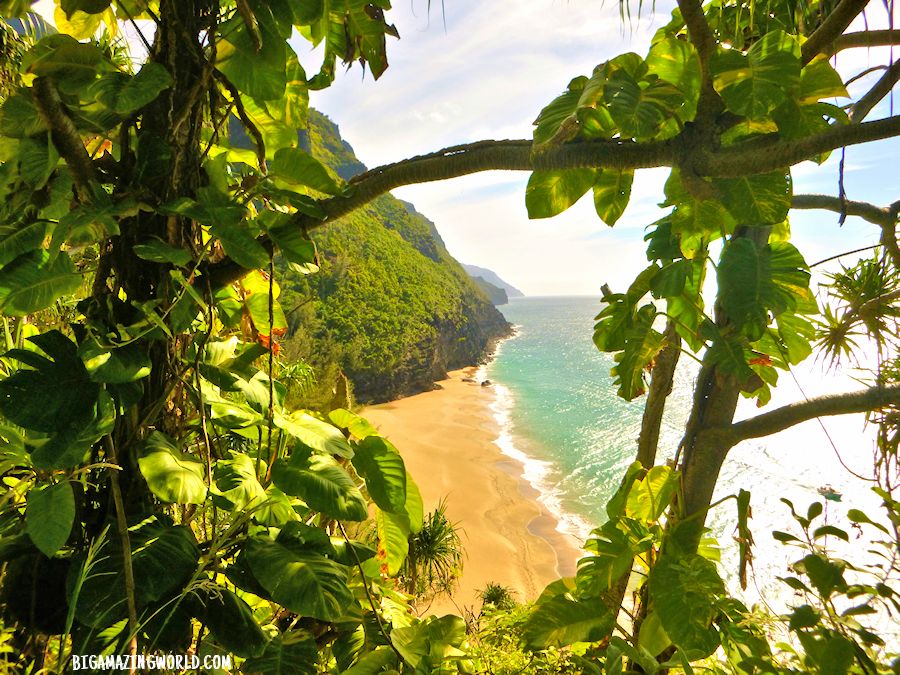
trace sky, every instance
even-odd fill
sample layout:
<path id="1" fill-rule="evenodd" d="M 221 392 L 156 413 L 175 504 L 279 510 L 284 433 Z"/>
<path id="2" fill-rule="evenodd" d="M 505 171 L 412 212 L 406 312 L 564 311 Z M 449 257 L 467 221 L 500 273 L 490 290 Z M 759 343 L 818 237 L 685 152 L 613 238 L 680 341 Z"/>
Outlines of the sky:
<path id="1" fill-rule="evenodd" d="M 594 66 L 626 50 L 645 55 L 654 32 L 668 21 L 673 2 L 644 3 L 641 15 L 622 22 L 617 2 L 592 0 L 517 0 L 513 2 L 485 2 L 481 0 L 445 0 L 443 15 L 440 2 L 400 0 L 386 17 L 398 27 L 401 40 L 388 39 L 389 68 L 377 83 L 357 65 L 339 76 L 329 89 L 311 93 L 311 105 L 334 119 L 362 162 L 372 167 L 452 145 L 484 139 L 531 138 L 533 119 L 577 75 L 590 75 Z M 487 172 L 442 182 L 406 187 L 393 191 L 435 222 L 452 255 L 460 261 L 488 267 L 529 295 L 598 295 L 604 282 L 621 291 L 645 264 L 643 229 L 665 213 L 658 207 L 668 169 L 650 169 L 637 172 L 630 205 L 614 229 L 606 226 L 596 217 L 590 195 L 556 218 L 529 221 L 524 203 L 527 172 Z M 899 140 L 846 149 L 845 184 L 849 197 L 885 205 L 900 197 Z M 795 211 L 792 215 L 793 240 L 810 263 L 878 241 L 878 229 L 852 217 L 840 228 L 835 213 Z M 821 167 L 808 162 L 794 168 L 795 192 L 837 193 L 839 151 Z M 835 65 L 844 76 L 854 74 L 890 58 L 886 48 L 843 52 Z M 888 25 L 881 3 L 871 2 L 867 17 L 870 28 Z M 310 72 L 316 65 L 317 54 L 298 42 L 299 56 Z M 868 119 L 888 116 L 893 102 L 885 101 Z M 874 81 L 875 73 L 852 87 L 851 95 Z"/>

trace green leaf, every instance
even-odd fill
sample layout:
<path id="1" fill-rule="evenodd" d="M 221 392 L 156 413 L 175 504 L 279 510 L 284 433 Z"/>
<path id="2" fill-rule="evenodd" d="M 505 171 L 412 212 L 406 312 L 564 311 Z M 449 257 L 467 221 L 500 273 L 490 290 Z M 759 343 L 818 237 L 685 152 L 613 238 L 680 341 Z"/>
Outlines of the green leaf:
<path id="1" fill-rule="evenodd" d="M 593 190 L 595 208 L 600 218 L 609 226 L 613 226 L 622 215 L 629 201 L 630 197 L 634 174 L 633 170 L 624 170 L 602 169 L 598 174 Z"/>
<path id="2" fill-rule="evenodd" d="M 259 480 L 256 471 L 256 463 L 248 454 L 232 451 L 229 453 L 230 459 L 221 459 L 216 462 L 214 470 L 214 479 L 217 496 L 226 499 L 232 511 L 240 511 L 255 507 L 267 498 L 266 492 Z M 266 468 L 263 463 L 260 470 L 264 473 Z"/>
<path id="3" fill-rule="evenodd" d="M 113 430 L 116 419 L 116 405 L 111 395 L 102 389 L 92 408 L 90 417 L 74 421 L 34 449 L 31 455 L 31 460 L 36 467 L 47 470 L 58 470 L 67 469 L 82 463 L 93 445 Z"/>
<path id="4" fill-rule="evenodd" d="M 769 312 L 778 315 L 788 310 L 795 310 L 799 301 L 811 298 L 809 286 L 810 273 L 802 256 L 793 245 L 783 242 L 774 242 L 761 248 L 748 238 L 732 239 L 725 247 L 717 273 L 719 292 L 719 302 L 733 324 L 743 331 L 753 341 L 762 337 L 769 321 Z"/>
<path id="5" fill-rule="evenodd" d="M 174 525 L 165 516 L 151 516 L 129 527 L 136 602 L 138 609 L 182 589 L 196 570 L 200 555 L 195 538 L 187 526 Z M 81 584 L 74 613 L 80 623 L 96 628 L 105 628 L 119 620 L 127 617 L 126 596 L 121 545 L 117 536 L 110 536 Z M 81 568 L 85 553 L 73 559 L 67 582 L 67 592 L 71 603 L 81 575 Z"/>
<path id="6" fill-rule="evenodd" d="M 296 411 L 287 416 L 276 414 L 275 419 L 275 425 L 308 447 L 320 452 L 345 458 L 353 457 L 353 450 L 349 443 L 339 429 L 303 411 Z"/>
<path id="7" fill-rule="evenodd" d="M 344 429 L 348 431 L 357 438 L 362 439 L 371 435 L 378 435 L 378 431 L 374 426 L 361 416 L 342 408 L 338 408 L 329 412 L 328 416 L 331 422 L 340 429 Z"/>
<path id="8" fill-rule="evenodd" d="M 824 56 L 819 56 L 802 69 L 798 94 L 798 103 L 814 103 L 824 98 L 831 98 L 836 97 L 847 98 L 849 95 L 841 77 L 829 62 L 828 58 Z"/>
<path id="9" fill-rule="evenodd" d="M 47 235 L 49 223 L 42 220 L 23 224 L 0 226 L 0 266 L 5 265 L 20 256 L 40 248 L 42 243 Z"/>
<path id="10" fill-rule="evenodd" d="M 678 487 L 679 479 L 679 474 L 666 464 L 650 468 L 644 477 L 632 487 L 628 494 L 625 511 L 626 515 L 647 524 L 657 522 L 671 502 Z"/>
<path id="11" fill-rule="evenodd" d="M 0 382 L 0 410 L 7 419 L 18 425 L 32 430 L 46 432 L 58 432 L 92 418 L 100 387 L 89 379 L 89 375 L 78 355 L 76 345 L 61 333 L 54 330 L 27 339 L 51 358 L 46 358 L 31 351 L 15 350 L 6 353 L 6 357 L 16 359 L 34 369 L 20 368 L 9 377 Z"/>
<path id="12" fill-rule="evenodd" d="M 713 77 L 713 85 L 730 111 L 754 120 L 765 119 L 772 110 L 786 100 L 800 81 L 801 72 L 800 49 L 795 37 L 778 30 L 768 33 L 751 47 L 745 56 L 736 50 L 722 50 L 713 56 L 710 66 Z"/>
<path id="13" fill-rule="evenodd" d="M 263 652 L 258 656 L 248 659 L 243 665 L 244 672 L 253 673 L 264 673 L 268 675 L 314 675 L 318 672 L 317 663 L 319 657 L 317 643 L 312 635 L 302 630 L 293 630 L 278 635 L 268 642 Z"/>
<path id="14" fill-rule="evenodd" d="M 352 461 L 355 469 L 365 481 L 370 496 L 377 506 L 386 511 L 396 513 L 404 509 L 407 499 L 406 478 L 407 474 L 403 460 L 396 448 L 384 438 L 376 435 L 369 435 L 357 444 Z"/>
<path id="15" fill-rule="evenodd" d="M 141 259 L 162 264 L 170 264 L 180 267 L 185 267 L 192 261 L 192 257 L 189 251 L 185 249 L 172 246 L 157 238 L 152 238 L 144 243 L 132 246 L 134 254 Z"/>
<path id="16" fill-rule="evenodd" d="M 331 195 L 339 195 L 343 193 L 343 188 L 338 179 L 334 177 L 324 164 L 310 154 L 298 148 L 280 148 L 275 154 L 270 170 L 279 178 L 291 184 L 304 186 Z"/>
<path id="17" fill-rule="evenodd" d="M 103 60 L 103 54 L 95 44 L 83 43 L 69 35 L 61 34 L 52 34 L 40 39 L 25 55 L 22 60 L 22 69 L 37 76 L 48 76 L 53 78 L 59 87 L 66 91 L 77 91 L 95 79 L 100 65 Z"/>
<path id="18" fill-rule="evenodd" d="M 22 255 L 0 270 L 0 311 L 11 316 L 24 316 L 49 307 L 57 300 L 65 296 L 74 294 L 80 288 L 82 279 L 68 254 L 64 253 L 54 256 L 44 249 Z"/>
<path id="19" fill-rule="evenodd" d="M 217 68 L 243 93 L 250 97 L 264 101 L 280 99 L 284 94 L 287 83 L 286 69 L 289 49 L 285 40 L 280 34 L 271 9 L 263 3 L 254 3 L 254 12 L 260 40 L 256 45 L 251 31 L 240 16 L 236 15 L 220 27 L 219 34 L 225 37 L 217 42 Z"/>
<path id="20" fill-rule="evenodd" d="M 579 601 L 563 594 L 539 602 L 528 618 L 523 628 L 523 638 L 528 646 L 532 648 L 560 647 L 570 645 L 576 642 L 593 642 L 598 641 L 610 635 L 615 626 L 615 616 L 602 602 L 596 599 Z"/>
<path id="21" fill-rule="evenodd" d="M 657 612 L 651 611 L 641 624 L 638 640 L 638 645 L 655 657 L 672 644 L 671 640 L 667 635 Z"/>
<path id="22" fill-rule="evenodd" d="M 684 96 L 675 86 L 661 80 L 655 80 L 649 83 L 639 82 L 624 70 L 617 70 L 608 80 L 604 89 L 604 97 L 611 115 L 620 130 L 623 137 L 632 137 L 638 139 L 652 138 L 664 123 L 679 107 L 684 101 Z"/>
<path id="23" fill-rule="evenodd" d="M 221 586 L 197 585 L 188 597 L 193 616 L 209 629 L 216 642 L 229 652 L 244 658 L 259 655 L 266 648 L 268 640 L 254 617 L 252 608 L 242 599 L 228 589 Z"/>
<path id="24" fill-rule="evenodd" d="M 676 87 L 684 97 L 684 103 L 679 115 L 684 122 L 693 119 L 700 91 L 701 78 L 699 57 L 693 45 L 688 41 L 672 37 L 667 37 L 653 44 L 647 56 L 646 63 L 649 74 L 658 76 L 662 80 Z"/>
<path id="25" fill-rule="evenodd" d="M 457 648 L 464 642 L 466 634 L 466 624 L 460 616 L 446 615 L 439 618 L 432 616 L 421 622 L 408 626 L 395 628 L 390 635 L 391 642 L 407 663 L 416 668 L 417 672 L 435 672 L 432 668 L 437 668 L 466 655 Z"/>
<path id="26" fill-rule="evenodd" d="M 593 531 L 584 548 L 593 554 L 579 558 L 576 580 L 579 589 L 585 596 L 596 597 L 613 587 L 616 581 L 631 570 L 635 552 L 632 547 L 628 535 L 616 526 L 616 521 L 610 520 L 600 528 Z"/>
<path id="27" fill-rule="evenodd" d="M 106 75 L 93 84 L 89 93 L 104 106 L 119 115 L 125 117 L 146 106 L 157 98 L 161 92 L 172 86 L 173 80 L 168 71 L 159 63 L 147 62 L 136 75 L 117 72 Z"/>
<path id="28" fill-rule="evenodd" d="M 797 569 L 805 573 L 813 585 L 824 597 L 829 598 L 837 590 L 844 590 L 848 586 L 843 574 L 844 565 L 817 554 L 810 554 L 794 565 Z"/>
<path id="29" fill-rule="evenodd" d="M 116 348 L 103 347 L 94 339 L 89 339 L 82 343 L 78 351 L 92 380 L 99 383 L 120 384 L 138 381 L 148 376 L 151 371 L 151 363 L 149 357 L 135 343 Z"/>
<path id="30" fill-rule="evenodd" d="M 33 489 L 28 492 L 25 517 L 27 533 L 36 547 L 48 557 L 52 558 L 66 542 L 71 532 L 75 516 L 75 501 L 71 485 L 67 480 L 39 489 Z"/>
<path id="31" fill-rule="evenodd" d="M 392 576 L 398 574 L 409 551 L 409 545 L 408 538 L 411 533 L 408 520 L 403 516 L 392 514 L 376 508 L 375 517 L 376 528 L 379 544 L 377 558 L 382 561 L 383 571 Z"/>
<path id="32" fill-rule="evenodd" d="M 650 573 L 649 591 L 663 628 L 674 643 L 686 652 L 694 660 L 708 656 L 719 646 L 719 636 L 712 624 L 717 612 L 715 606 L 717 599 L 725 594 L 724 585 L 716 570 L 715 564 L 696 554 L 682 556 L 662 555 Z"/>
<path id="33" fill-rule="evenodd" d="M 557 171 L 536 171 L 531 174 L 526 190 L 526 206 L 529 218 L 533 219 L 553 217 L 566 210 L 581 198 L 594 184 L 596 173 L 594 169 L 570 169 Z"/>
<path id="34" fill-rule="evenodd" d="M 647 304 L 637 312 L 632 323 L 624 331 L 625 342 L 623 350 L 615 355 L 616 366 L 611 369 L 611 373 L 615 378 L 615 382 L 618 386 L 618 395 L 628 401 L 645 393 L 645 370 L 665 345 L 665 336 L 652 328 L 657 312 L 654 304 Z"/>
<path id="35" fill-rule="evenodd" d="M 375 675 L 397 665 L 397 658 L 392 648 L 381 646 L 363 656 L 351 667 L 343 672 L 343 675 Z"/>
<path id="36" fill-rule="evenodd" d="M 300 615 L 328 622 L 334 622 L 347 613 L 353 603 L 353 595 L 347 585 L 347 572 L 345 567 L 320 555 L 299 552 L 275 541 L 253 538 L 245 545 L 244 552 L 253 574 L 276 602 Z"/>
<path id="37" fill-rule="evenodd" d="M 715 184 L 720 191 L 723 204 L 738 223 L 749 225 L 773 225 L 783 222 L 787 217 L 790 207 L 792 192 L 792 184 L 790 172 L 775 171 L 770 173 L 723 179 L 716 179 Z"/>
<path id="38" fill-rule="evenodd" d="M 295 452 L 289 462 L 283 459 L 276 460 L 272 467 L 272 478 L 276 486 L 286 494 L 299 497 L 312 509 L 323 513 L 329 517 L 341 520 L 364 521 L 367 516 L 367 506 L 364 498 L 348 473 L 331 456 L 315 454 L 303 459 L 302 453 Z"/>
<path id="39" fill-rule="evenodd" d="M 575 113 L 580 99 L 586 78 L 579 78 L 579 82 L 573 86 L 576 81 L 569 85 L 569 90 L 556 98 L 542 110 L 535 122 L 534 139 L 535 146 L 539 146 L 552 140 L 559 130 L 561 125 Z"/>
<path id="40" fill-rule="evenodd" d="M 40 189 L 44 187 L 55 169 L 59 160 L 59 155 L 48 135 L 40 137 L 22 139 L 19 143 L 19 173 L 22 179 L 35 189 Z"/>
<path id="41" fill-rule="evenodd" d="M 219 239 L 227 255 L 242 267 L 249 269 L 258 269 L 267 267 L 270 260 L 270 255 L 251 233 L 243 222 L 236 223 L 222 223 L 210 226 L 210 234 Z"/>
<path id="42" fill-rule="evenodd" d="M 140 451 L 138 461 L 139 467 L 152 493 L 165 503 L 184 504 L 201 504 L 206 500 L 207 488 L 204 478 L 206 468 L 201 461 L 180 452 L 171 440 L 162 433 L 154 431 L 146 440 Z"/>

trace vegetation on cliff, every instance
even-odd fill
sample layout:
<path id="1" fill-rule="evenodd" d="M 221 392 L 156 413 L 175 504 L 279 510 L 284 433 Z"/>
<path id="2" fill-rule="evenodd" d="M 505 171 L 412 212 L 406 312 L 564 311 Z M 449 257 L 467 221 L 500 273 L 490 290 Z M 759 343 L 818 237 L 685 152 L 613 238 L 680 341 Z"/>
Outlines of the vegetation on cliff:
<path id="1" fill-rule="evenodd" d="M 450 370 L 479 362 L 492 341 L 505 334 L 509 326 L 477 283 L 447 251 L 433 223 L 416 211 L 412 205 L 386 194 L 313 235 L 319 254 L 319 272 L 312 275 L 296 274 L 286 267 L 281 283 L 289 331 L 285 344 L 286 354 L 316 365 L 320 385 L 308 394 L 312 403 L 326 400 L 342 370 L 353 384 L 354 397 L 361 402 L 379 402 L 429 389 Z M 311 152 L 342 177 L 350 178 L 364 169 L 331 120 L 311 109 L 305 143 Z"/>

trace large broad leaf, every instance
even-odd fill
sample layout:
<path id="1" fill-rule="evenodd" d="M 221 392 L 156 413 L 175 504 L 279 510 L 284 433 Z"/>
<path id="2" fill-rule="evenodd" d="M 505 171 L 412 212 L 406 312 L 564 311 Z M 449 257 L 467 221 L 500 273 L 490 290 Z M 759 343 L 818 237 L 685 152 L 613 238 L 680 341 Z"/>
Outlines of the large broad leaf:
<path id="1" fill-rule="evenodd" d="M 655 523 L 661 516 L 670 503 L 678 487 L 679 474 L 668 466 L 662 465 L 650 468 L 644 477 L 632 487 L 627 497 L 625 513 L 630 517 L 647 524 Z"/>
<path id="2" fill-rule="evenodd" d="M 357 444 L 352 462 L 360 476 L 364 478 L 369 494 L 378 507 L 388 512 L 395 513 L 402 511 L 406 505 L 407 497 L 406 478 L 407 474 L 403 460 L 396 448 L 388 441 L 382 437 L 372 435 L 365 438 Z"/>
<path id="3" fill-rule="evenodd" d="M 675 86 L 661 80 L 656 80 L 649 83 L 637 81 L 623 69 L 615 72 L 606 83 L 604 90 L 604 97 L 611 115 L 621 131 L 623 137 L 632 137 L 638 139 L 652 138 L 666 121 L 684 103 L 684 96 Z"/>
<path id="4" fill-rule="evenodd" d="M 48 557 L 53 557 L 65 543 L 71 531 L 75 516 L 75 501 L 71 485 L 67 480 L 39 489 L 33 489 L 28 493 L 26 508 L 26 531 L 37 548 Z"/>
<path id="5" fill-rule="evenodd" d="M 578 562 L 576 582 L 581 593 L 588 597 L 599 597 L 599 594 L 612 588 L 613 584 L 625 574 L 630 572 L 635 554 L 627 534 L 617 527 L 616 521 L 608 521 L 604 526 L 592 532 L 584 548 L 592 554 L 582 557 Z"/>
<path id="6" fill-rule="evenodd" d="M 272 478 L 276 486 L 286 494 L 299 497 L 312 509 L 323 513 L 329 517 L 341 520 L 364 521 L 367 516 L 367 505 L 361 493 L 348 473 L 330 456 L 318 454 L 302 457 L 302 453 L 295 453 L 289 462 L 283 459 L 276 460 L 272 467 Z"/>
<path id="7" fill-rule="evenodd" d="M 223 24 L 219 32 L 226 37 L 217 43 L 217 68 L 243 93 L 260 100 L 274 100 L 283 97 L 287 83 L 286 69 L 289 49 L 285 40 L 279 33 L 272 11 L 267 4 L 253 3 L 256 22 L 253 31 L 238 14 Z"/>
<path id="8" fill-rule="evenodd" d="M 766 174 L 761 174 L 735 178 L 717 179 L 714 184 L 720 189 L 722 203 L 738 223 L 749 225 L 774 225 L 783 222 L 787 217 L 790 207 L 792 192 L 792 184 L 790 172 L 777 171 Z"/>
<path id="9" fill-rule="evenodd" d="M 39 249 L 48 232 L 48 222 L 41 220 L 35 222 L 0 226 L 0 265 L 5 265 L 23 254 Z"/>
<path id="10" fill-rule="evenodd" d="M 20 368 L 11 376 L 0 382 L 0 410 L 6 418 L 18 425 L 32 430 L 46 432 L 59 432 L 92 417 L 99 392 L 99 386 L 90 380 L 88 372 L 78 354 L 76 345 L 59 331 L 54 330 L 27 338 L 51 358 L 46 358 L 30 350 L 12 350 L 5 356 L 18 360 L 32 369 Z"/>
<path id="11" fill-rule="evenodd" d="M 353 666 L 343 672 L 343 675 L 375 675 L 397 665 L 397 658 L 394 651 L 388 647 L 381 646 L 359 658 Z"/>
<path id="12" fill-rule="evenodd" d="M 275 425 L 291 436 L 297 439 L 304 445 L 317 451 L 345 458 L 353 457 L 353 450 L 339 429 L 303 411 L 297 411 L 288 416 L 276 414 L 275 419 Z"/>
<path id="13" fill-rule="evenodd" d="M 649 73 L 674 86 L 680 91 L 684 98 L 683 108 L 679 112 L 682 119 L 686 121 L 693 118 L 699 96 L 701 79 L 699 58 L 695 49 L 691 43 L 685 40 L 672 37 L 667 37 L 653 44 L 647 56 L 646 63 Z"/>
<path id="14" fill-rule="evenodd" d="M 570 169 L 555 171 L 536 171 L 530 176 L 526 190 L 526 206 L 529 218 L 533 219 L 553 217 L 566 210 L 581 198 L 594 184 L 596 173 L 594 169 Z"/>
<path id="15" fill-rule="evenodd" d="M 802 256 L 793 245 L 785 242 L 774 242 L 760 248 L 750 239 L 741 238 L 730 241 L 725 247 L 718 270 L 719 302 L 733 324 L 744 330 L 752 341 L 762 337 L 769 320 L 769 312 L 778 315 L 787 310 L 796 309 L 800 301 L 811 298 L 809 286 L 810 273 Z"/>
<path id="16" fill-rule="evenodd" d="M 134 76 L 119 72 L 107 74 L 92 86 L 91 92 L 100 103 L 119 115 L 125 116 L 147 105 L 157 98 L 160 93 L 172 85 L 172 78 L 166 69 L 157 63 L 149 62 Z"/>
<path id="17" fill-rule="evenodd" d="M 266 499 L 266 492 L 259 480 L 257 474 L 257 462 L 247 454 L 231 451 L 229 459 L 221 459 L 216 462 L 214 473 L 214 478 L 217 496 L 225 499 L 232 510 L 242 510 L 258 505 Z M 266 469 L 265 462 L 259 469 L 264 473 Z"/>
<path id="18" fill-rule="evenodd" d="M 805 104 L 814 103 L 825 98 L 839 97 L 844 98 L 848 97 L 848 92 L 839 73 L 834 69 L 825 56 L 819 56 L 802 69 L 798 94 L 798 101 Z"/>
<path id="19" fill-rule="evenodd" d="M 375 520 L 379 544 L 377 557 L 381 562 L 382 572 L 392 576 L 398 574 L 408 554 L 409 548 L 409 537 L 411 533 L 408 519 L 404 516 L 385 512 L 380 509 L 376 509 Z"/>
<path id="20" fill-rule="evenodd" d="M 615 614 L 598 599 L 576 600 L 565 593 L 541 601 L 536 605 L 524 626 L 523 637 L 529 647 L 536 648 L 557 647 L 570 645 L 576 642 L 589 642 L 598 641 L 610 635 L 615 625 Z"/>
<path id="21" fill-rule="evenodd" d="M 723 50 L 714 55 L 710 65 L 713 76 L 713 85 L 731 112 L 753 119 L 765 119 L 772 110 L 783 102 L 800 81 L 801 72 L 800 49 L 795 38 L 780 30 L 768 33 L 751 47 L 745 56 L 736 50 Z"/>
<path id="22" fill-rule="evenodd" d="M 139 467 L 152 493 L 164 502 L 178 504 L 201 504 L 206 500 L 207 486 L 204 479 L 205 467 L 201 461 L 181 452 L 168 437 L 159 432 L 153 432 L 146 441 L 140 451 L 138 461 Z"/>
<path id="23" fill-rule="evenodd" d="M 391 642 L 406 662 L 421 672 L 435 672 L 442 665 L 453 659 L 458 659 L 466 655 L 458 649 L 466 637 L 466 625 L 463 619 L 457 616 L 447 615 L 439 618 L 430 617 L 424 621 L 410 626 L 395 628 L 390 634 Z"/>
<path id="24" fill-rule="evenodd" d="M 68 255 L 64 253 L 54 256 L 45 250 L 23 254 L 0 270 L 0 311 L 11 316 L 24 316 L 49 307 L 57 300 L 65 296 L 74 294 L 79 289 L 82 279 Z"/>
<path id="25" fill-rule="evenodd" d="M 22 65 L 24 70 L 37 76 L 51 76 L 63 90 L 74 91 L 95 79 L 100 64 L 103 59 L 103 54 L 95 44 L 80 42 L 71 36 L 63 34 L 52 34 L 43 38 L 35 44 L 23 58 Z"/>
<path id="26" fill-rule="evenodd" d="M 345 567 L 321 555 L 300 552 L 275 541 L 263 539 L 251 539 L 243 550 L 254 576 L 275 601 L 302 616 L 312 617 L 327 622 L 333 622 L 348 613 L 354 600 L 352 593 L 347 585 L 347 571 Z"/>
<path id="27" fill-rule="evenodd" d="M 122 384 L 136 381 L 148 376 L 151 371 L 151 365 L 149 357 L 135 343 L 116 348 L 102 346 L 94 339 L 88 339 L 79 346 L 79 353 L 92 380 L 99 383 L 116 384 Z"/>
<path id="28" fill-rule="evenodd" d="M 91 417 L 84 419 L 76 420 L 58 432 L 50 436 L 45 442 L 34 449 L 31 454 L 31 459 L 34 466 L 47 470 L 60 470 L 70 468 L 82 463 L 90 449 L 103 437 L 113 430 L 117 416 L 116 405 L 111 395 L 106 390 L 101 390 L 91 410 Z"/>
<path id="29" fill-rule="evenodd" d="M 615 355 L 616 366 L 611 370 L 618 388 L 618 395 L 628 401 L 645 393 L 645 372 L 665 344 L 665 336 L 652 328 L 657 311 L 654 305 L 648 303 L 636 313 L 633 323 L 626 328 L 624 349 Z"/>
<path id="30" fill-rule="evenodd" d="M 110 7 L 110 0 L 61 0 L 59 4 L 63 12 L 66 13 L 67 18 L 71 18 L 76 11 L 81 11 L 87 14 L 100 14 Z"/>
<path id="31" fill-rule="evenodd" d="M 725 594 L 724 585 L 716 570 L 715 564 L 697 554 L 692 554 L 685 556 L 663 555 L 651 571 L 649 591 L 663 628 L 675 644 L 686 652 L 692 660 L 709 656 L 719 646 L 719 636 L 712 623 L 717 612 L 715 605 L 718 598 Z"/>
<path id="32" fill-rule="evenodd" d="M 183 588 L 195 571 L 200 555 L 195 538 L 188 527 L 174 525 L 162 516 L 153 516 L 129 527 L 136 603 L 139 609 Z M 110 536 L 91 566 L 78 591 L 75 615 L 79 622 L 95 628 L 105 628 L 127 616 L 126 596 L 121 545 L 117 536 Z M 84 555 L 73 561 L 67 582 L 67 591 L 71 603 L 78 587 Z"/>
<path id="33" fill-rule="evenodd" d="M 267 645 L 268 640 L 254 617 L 251 607 L 242 599 L 226 588 L 218 586 L 201 585 L 193 589 L 187 600 L 192 611 L 193 616 L 209 629 L 215 640 L 229 652 L 244 658 L 260 654 Z"/>
<path id="34" fill-rule="evenodd" d="M 317 665 L 318 659 L 318 646 L 314 637 L 310 634 L 301 630 L 294 630 L 277 636 L 267 644 L 262 654 L 247 660 L 243 665 L 243 671 L 249 673 L 264 673 L 268 675 L 314 675 L 319 672 Z"/>
<path id="35" fill-rule="evenodd" d="M 624 212 L 630 198 L 634 174 L 633 170 L 602 169 L 600 170 L 593 188 L 593 192 L 595 208 L 601 219 L 609 226 L 613 226 Z"/>
<path id="36" fill-rule="evenodd" d="M 339 182 L 321 162 L 310 154 L 298 148 L 282 148 L 276 152 L 270 168 L 277 177 L 289 183 L 308 187 L 321 192 L 332 195 L 339 195 L 343 189 Z"/>

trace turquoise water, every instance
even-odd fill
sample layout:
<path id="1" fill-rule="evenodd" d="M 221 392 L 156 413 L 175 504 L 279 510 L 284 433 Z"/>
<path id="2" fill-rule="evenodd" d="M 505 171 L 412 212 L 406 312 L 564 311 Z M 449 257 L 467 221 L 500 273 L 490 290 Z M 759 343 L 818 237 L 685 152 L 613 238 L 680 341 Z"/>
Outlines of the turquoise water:
<path id="1" fill-rule="evenodd" d="M 485 367 L 483 376 L 493 380 L 498 397 L 493 410 L 502 430 L 497 442 L 502 451 L 522 462 L 524 476 L 542 495 L 542 500 L 560 521 L 559 528 L 583 540 L 592 528 L 604 522 L 604 507 L 634 455 L 644 399 L 628 403 L 618 398 L 609 371 L 613 359 L 597 351 L 591 342 L 593 319 L 601 305 L 599 298 L 574 297 L 518 298 L 499 309 L 517 328 L 517 334 L 501 344 L 494 360 Z M 840 460 L 858 472 L 871 472 L 873 444 L 871 434 L 864 431 L 861 415 L 826 419 L 824 426 L 814 420 L 767 439 L 743 443 L 732 450 L 722 472 L 717 499 L 736 492 L 739 487 L 750 490 L 758 561 L 751 587 L 745 594 L 750 599 L 785 600 L 784 590 L 775 577 L 786 573 L 785 566 L 798 555 L 771 539 L 771 529 L 790 529 L 790 513 L 779 497 L 788 497 L 804 510 L 813 501 L 822 501 L 817 489 L 828 484 L 844 494 L 842 503 L 826 502 L 825 519 L 840 525 L 847 508 L 862 508 L 877 516 L 877 503 L 868 486 L 852 476 L 842 465 Z M 770 406 L 775 407 L 810 395 L 859 389 L 852 372 L 827 371 L 813 359 L 793 374 L 785 374 Z M 682 357 L 662 429 L 658 463 L 672 456 L 680 438 L 689 407 L 696 363 Z M 735 516 L 733 501 L 714 509 L 708 522 L 722 547 L 722 567 L 727 577 L 734 580 L 737 563 L 733 539 Z M 749 399 L 739 406 L 738 418 L 759 413 Z"/>

